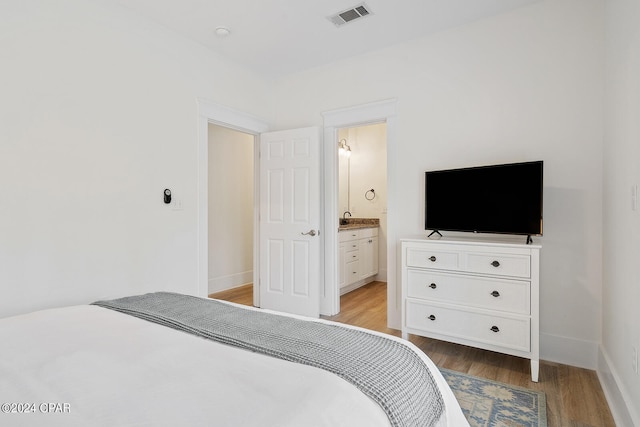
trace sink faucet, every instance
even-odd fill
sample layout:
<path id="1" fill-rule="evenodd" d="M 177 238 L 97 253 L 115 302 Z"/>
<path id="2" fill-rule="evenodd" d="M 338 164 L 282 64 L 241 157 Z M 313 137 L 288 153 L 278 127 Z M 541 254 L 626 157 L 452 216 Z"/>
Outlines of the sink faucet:
<path id="1" fill-rule="evenodd" d="M 349 217 L 352 217 L 352 214 L 348 211 L 345 211 L 343 215 L 343 219 L 346 219 L 346 216 L 348 213 Z"/>

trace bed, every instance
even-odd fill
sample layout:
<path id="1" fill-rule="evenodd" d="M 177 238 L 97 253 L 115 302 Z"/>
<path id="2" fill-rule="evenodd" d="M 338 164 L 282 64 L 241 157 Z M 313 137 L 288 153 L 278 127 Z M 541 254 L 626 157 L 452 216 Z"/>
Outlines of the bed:
<path id="1" fill-rule="evenodd" d="M 167 293 L 154 293 L 85 305 L 45 310 L 0 320 L 0 425 L 99 426 L 353 426 L 427 425 L 419 418 L 397 416 L 389 407 L 402 407 L 406 395 L 393 404 L 399 391 L 411 390 L 409 398 L 422 393 L 422 374 L 431 377 L 442 408 L 428 424 L 438 426 L 464 426 L 468 425 L 449 387 L 431 360 L 412 344 L 399 338 L 319 319 L 308 319 L 215 300 Z M 331 348 L 318 363 L 302 352 L 322 354 L 325 350 L 288 338 L 276 349 L 260 350 L 263 341 L 272 342 L 274 336 L 293 336 L 299 329 L 325 338 L 339 333 L 340 348 L 363 339 L 367 362 L 358 361 L 349 369 L 341 368 L 353 357 Z M 229 319 L 223 332 L 203 330 L 167 311 L 167 306 L 184 317 L 209 324 L 220 324 Z M 407 358 L 419 361 L 418 371 L 389 372 Z M 403 352 L 404 356 L 393 355 L 391 361 L 377 346 L 379 340 L 384 347 Z M 420 402 L 410 410 L 433 412 L 434 405 Z M 226 330 L 239 319 L 245 326 L 241 333 Z M 368 369 L 383 376 L 379 378 L 356 377 Z M 145 304 L 141 314 L 130 309 L 131 303 Z M 382 366 L 368 361 L 382 356 Z M 161 304 L 155 303 L 158 294 L 167 299 Z M 213 310 L 205 315 L 193 315 L 200 310 Z M 181 308 L 181 301 L 195 305 Z M 150 304 L 157 314 L 148 315 Z M 246 343 L 236 337 L 246 334 Z M 382 382 L 385 390 L 376 388 Z"/>

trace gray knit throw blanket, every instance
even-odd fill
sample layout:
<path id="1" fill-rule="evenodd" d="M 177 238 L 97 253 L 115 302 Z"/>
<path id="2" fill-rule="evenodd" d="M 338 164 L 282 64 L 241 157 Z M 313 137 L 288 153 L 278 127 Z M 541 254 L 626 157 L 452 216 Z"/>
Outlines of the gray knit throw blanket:
<path id="1" fill-rule="evenodd" d="M 325 323 L 301 320 L 285 316 L 237 307 L 218 301 L 166 292 L 159 292 L 105 301 L 99 301 L 92 304 L 134 316 L 179 330 L 251 351 L 327 370 L 350 382 L 382 407 L 387 414 L 392 426 L 433 426 L 441 417 L 444 406 L 443 399 L 429 369 L 415 352 L 400 342 L 363 331 Z"/>

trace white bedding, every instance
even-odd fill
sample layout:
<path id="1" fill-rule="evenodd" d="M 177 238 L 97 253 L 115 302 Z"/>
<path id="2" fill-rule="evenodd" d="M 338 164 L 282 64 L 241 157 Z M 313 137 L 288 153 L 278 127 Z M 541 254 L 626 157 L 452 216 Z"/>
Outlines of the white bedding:
<path id="1" fill-rule="evenodd" d="M 389 426 L 388 418 L 380 407 L 351 384 L 332 374 L 317 368 L 293 363 L 239 349 L 194 336 L 100 307 L 87 305 L 41 311 L 0 320 L 0 405 L 0 425 L 49 426 L 95 425 L 106 426 L 351 426 Z M 435 366 L 421 351 L 406 341 L 402 341 L 414 349 L 431 369 L 444 397 L 446 411 L 438 426 L 464 426 L 468 425 L 451 391 Z"/>

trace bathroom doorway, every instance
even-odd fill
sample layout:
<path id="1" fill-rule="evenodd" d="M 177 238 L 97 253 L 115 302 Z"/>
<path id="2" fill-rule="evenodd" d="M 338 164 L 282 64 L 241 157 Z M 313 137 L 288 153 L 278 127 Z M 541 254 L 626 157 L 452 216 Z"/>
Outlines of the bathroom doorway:
<path id="1" fill-rule="evenodd" d="M 239 287 L 253 283 L 254 247 L 254 188 L 255 184 L 254 169 L 254 149 L 256 136 L 215 124 L 209 123 L 208 128 L 208 294 Z"/>
<path id="2" fill-rule="evenodd" d="M 377 261 L 378 269 L 377 275 L 366 280 L 387 282 L 387 196 L 388 192 L 387 183 L 387 122 L 378 123 L 338 129 L 338 214 L 341 219 L 346 217 L 379 220 Z"/>

